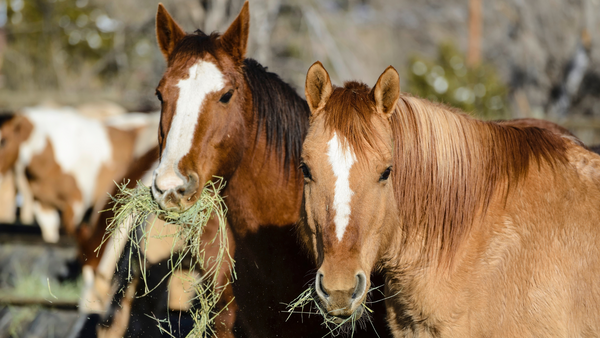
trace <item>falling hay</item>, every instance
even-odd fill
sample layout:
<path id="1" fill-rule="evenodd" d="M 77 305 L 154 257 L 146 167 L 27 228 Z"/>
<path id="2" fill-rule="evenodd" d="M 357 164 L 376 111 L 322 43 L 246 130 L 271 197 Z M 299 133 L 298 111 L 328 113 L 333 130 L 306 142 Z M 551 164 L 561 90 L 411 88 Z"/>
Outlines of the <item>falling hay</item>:
<path id="1" fill-rule="evenodd" d="M 373 325 L 371 321 L 370 314 L 374 312 L 366 304 L 366 300 L 362 305 L 364 312 L 359 319 L 356 311 L 349 317 L 338 323 L 323 307 L 319 301 L 316 292 L 312 285 L 308 289 L 303 292 L 293 301 L 287 305 L 288 320 L 292 314 L 297 314 L 311 316 L 315 315 L 323 318 L 323 324 L 329 331 L 329 335 L 335 337 L 341 335 L 352 337 L 358 326 L 364 330 L 367 320 Z M 373 288 L 369 292 L 374 290 L 378 288 Z"/>
<path id="2" fill-rule="evenodd" d="M 186 260 L 187 277 L 194 280 L 195 297 L 191 302 L 195 304 L 192 315 L 196 325 L 187 337 L 195 337 L 207 335 L 214 336 L 215 317 L 219 314 L 216 306 L 225 288 L 231 281 L 218 285 L 218 272 L 227 264 L 226 268 L 230 269 L 231 276 L 235 279 L 233 260 L 229 253 L 225 218 L 227 209 L 220 194 L 225 185 L 222 179 L 217 177 L 215 182 L 210 181 L 205 185 L 197 202 L 184 212 L 163 211 L 152 196 L 151 189 L 139 182 L 134 189 L 127 188 L 128 182 L 118 186 L 119 192 L 112 198 L 114 216 L 110 221 L 101 245 L 111 237 L 125 235 L 131 244 L 129 248 L 129 257 L 128 280 L 132 279 L 131 257 L 138 257 L 139 261 L 140 276 L 145 286 L 145 294 L 151 292 L 146 283 L 146 261 L 141 257 L 145 257 L 148 247 L 142 244 L 148 239 L 157 219 L 163 220 L 165 225 L 172 224 L 177 226 L 174 234 L 162 235 L 154 238 L 172 237 L 171 256 L 169 262 L 170 274 L 163 277 L 162 284 L 175 270 L 182 271 L 182 261 Z M 215 235 L 211 240 L 203 242 L 201 238 L 207 224 L 211 217 L 217 217 L 219 225 Z M 206 256 L 204 248 L 212 243 L 219 241 L 217 256 Z M 170 322 L 157 319 L 159 328 L 166 333 L 164 326 L 171 328 Z M 132 222 L 128 232 L 123 235 L 121 226 L 127 222 Z M 190 271 L 201 271 L 203 276 L 199 282 Z"/>

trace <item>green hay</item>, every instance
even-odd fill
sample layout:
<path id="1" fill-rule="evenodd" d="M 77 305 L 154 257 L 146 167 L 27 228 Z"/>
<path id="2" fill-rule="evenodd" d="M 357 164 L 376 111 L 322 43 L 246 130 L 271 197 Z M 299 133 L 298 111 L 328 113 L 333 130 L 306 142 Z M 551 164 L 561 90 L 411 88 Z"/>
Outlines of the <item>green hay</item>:
<path id="1" fill-rule="evenodd" d="M 112 198 L 114 216 L 111 220 L 101 246 L 111 237 L 119 232 L 120 225 L 127 221 L 131 221 L 132 225 L 127 236 L 132 244 L 129 251 L 130 256 L 128 274 L 128 279 L 132 278 L 131 258 L 136 250 L 139 258 L 140 274 L 145 286 L 145 294 L 137 297 L 141 297 L 150 292 L 146 280 L 146 262 L 144 258 L 148 247 L 142 248 L 143 239 L 148 239 L 157 218 L 178 226 L 175 234 L 155 236 L 155 238 L 174 237 L 169 264 L 170 274 L 163 277 L 161 284 L 176 270 L 183 271 L 182 261 L 190 262 L 187 278 L 193 279 L 196 296 L 191 302 L 195 305 L 193 315 L 195 327 L 188 337 L 197 337 L 207 335 L 214 335 L 215 318 L 218 314 L 216 306 L 225 288 L 232 281 L 227 281 L 225 285 L 218 285 L 218 272 L 226 263 L 234 280 L 235 276 L 233 260 L 228 251 L 228 241 L 225 217 L 227 209 L 220 194 L 225 185 L 222 179 L 217 177 L 215 182 L 210 181 L 205 185 L 197 202 L 183 213 L 162 210 L 152 195 L 151 189 L 139 182 L 134 189 L 126 188 L 128 182 L 118 186 L 119 192 Z M 218 230 L 213 238 L 207 242 L 200 240 L 206 225 L 211 217 L 217 217 L 219 222 Z M 213 244 L 217 239 L 220 243 L 217 255 L 207 257 L 204 248 L 207 245 Z M 164 326 L 171 327 L 170 322 L 157 320 L 159 328 L 165 332 Z M 190 271 L 202 271 L 202 277 L 199 282 Z M 179 243 L 184 243 L 181 249 L 174 247 Z M 151 215 L 155 215 L 152 221 L 147 221 Z"/>
<path id="2" fill-rule="evenodd" d="M 311 316 L 314 315 L 322 316 L 324 325 L 330 332 L 323 337 L 330 335 L 334 337 L 341 335 L 348 335 L 352 337 L 358 326 L 364 327 L 365 321 L 369 321 L 373 325 L 369 316 L 374 312 L 366 304 L 366 298 L 362 305 L 364 311 L 360 319 L 358 316 L 356 311 L 348 318 L 347 318 L 340 323 L 336 323 L 333 316 L 330 315 L 320 302 L 313 286 L 311 286 L 303 292 L 293 301 L 287 305 L 288 320 L 292 314 L 298 314 Z M 376 288 L 372 288 L 369 292 L 378 289 Z M 379 336 L 375 330 L 378 337 Z"/>

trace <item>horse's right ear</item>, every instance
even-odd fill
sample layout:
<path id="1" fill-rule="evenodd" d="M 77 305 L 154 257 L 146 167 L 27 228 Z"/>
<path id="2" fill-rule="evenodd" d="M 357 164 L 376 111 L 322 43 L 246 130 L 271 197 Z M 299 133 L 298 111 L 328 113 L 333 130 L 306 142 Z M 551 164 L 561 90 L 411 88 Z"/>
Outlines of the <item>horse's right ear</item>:
<path id="1" fill-rule="evenodd" d="M 182 28 L 177 24 L 162 4 L 163 3 L 159 3 L 156 18 L 156 31 L 158 44 L 163 55 L 168 62 L 170 55 L 179 41 L 186 35 Z"/>
<path id="2" fill-rule="evenodd" d="M 309 69 L 307 75 L 305 86 L 305 95 L 310 109 L 313 114 L 319 109 L 323 108 L 328 100 L 333 90 L 329 75 L 321 63 L 322 62 L 316 61 Z"/>
<path id="3" fill-rule="evenodd" d="M 374 98 L 378 112 L 379 112 L 389 117 L 394 110 L 394 108 L 399 98 L 400 92 L 399 73 L 390 65 L 380 76 L 376 84 L 372 90 L 372 94 Z"/>

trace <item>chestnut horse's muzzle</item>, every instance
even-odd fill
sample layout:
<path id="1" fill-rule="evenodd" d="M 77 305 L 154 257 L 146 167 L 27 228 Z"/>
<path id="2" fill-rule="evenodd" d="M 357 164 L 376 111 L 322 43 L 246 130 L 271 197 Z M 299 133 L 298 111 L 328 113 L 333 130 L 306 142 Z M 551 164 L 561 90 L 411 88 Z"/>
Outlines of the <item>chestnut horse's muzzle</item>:
<path id="1" fill-rule="evenodd" d="M 367 279 L 363 271 L 361 271 L 355 275 L 355 284 L 349 288 L 345 288 L 342 283 L 331 283 L 333 287 L 327 288 L 324 282 L 325 274 L 319 270 L 315 282 L 315 289 L 321 301 L 321 303 L 330 315 L 336 318 L 334 321 L 341 323 L 355 313 L 356 318 L 360 318 L 363 312 L 363 308 L 362 304 L 366 296 L 367 286 Z"/>
<path id="2" fill-rule="evenodd" d="M 199 186 L 199 182 L 197 174 L 193 173 L 184 178 L 180 175 L 174 178 L 170 177 L 161 180 L 157 173 L 155 171 L 152 186 L 152 193 L 154 198 L 163 210 L 170 211 L 185 211 L 194 204 L 200 195 Z"/>

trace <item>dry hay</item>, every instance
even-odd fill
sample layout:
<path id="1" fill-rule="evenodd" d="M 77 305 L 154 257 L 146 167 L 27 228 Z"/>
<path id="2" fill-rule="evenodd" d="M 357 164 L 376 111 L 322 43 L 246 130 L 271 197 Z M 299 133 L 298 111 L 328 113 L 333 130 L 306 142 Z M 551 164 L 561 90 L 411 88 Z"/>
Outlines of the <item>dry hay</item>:
<path id="1" fill-rule="evenodd" d="M 368 297 L 362 302 L 363 311 L 362 315 L 359 319 L 356 311 L 349 317 L 340 322 L 336 322 L 335 318 L 329 314 L 327 310 L 322 305 L 319 300 L 313 284 L 303 292 L 293 301 L 287 306 L 288 319 L 294 314 L 313 316 L 314 315 L 322 317 L 324 326 L 330 331 L 324 336 L 347 336 L 352 337 L 357 328 L 366 329 L 367 322 L 372 326 L 378 338 L 379 336 L 373 324 L 371 317 L 373 310 L 368 307 Z M 381 286 L 372 288 L 368 291 L 378 291 Z"/>
<path id="2" fill-rule="evenodd" d="M 214 336 L 215 318 L 218 314 L 216 306 L 225 288 L 232 280 L 223 285 L 218 285 L 218 272 L 226 263 L 234 280 L 235 278 L 233 260 L 229 253 L 225 217 L 227 209 L 220 194 L 225 185 L 221 178 L 216 177 L 216 181 L 210 181 L 205 185 L 197 202 L 183 213 L 162 210 L 152 196 L 151 189 L 140 182 L 132 189 L 126 187 L 128 182 L 118 186 L 119 190 L 115 196 L 110 196 L 112 200 L 114 216 L 107 227 L 106 233 L 101 245 L 105 243 L 110 237 L 119 234 L 121 226 L 126 222 L 131 222 L 130 230 L 126 235 L 131 244 L 129 251 L 129 263 L 127 275 L 129 281 L 132 277 L 131 257 L 137 256 L 139 261 L 140 274 L 145 286 L 145 294 L 150 293 L 146 280 L 146 261 L 143 259 L 149 247 L 142 245 L 149 237 L 157 218 L 162 220 L 167 224 L 177 225 L 175 234 L 155 236 L 151 238 L 172 237 L 171 256 L 169 260 L 170 273 L 161 280 L 161 284 L 176 270 L 183 271 L 182 262 L 186 260 L 187 277 L 193 280 L 196 295 L 192 302 L 194 306 L 192 313 L 195 325 L 188 337 L 196 337 L 208 335 Z M 218 230 L 213 238 L 207 242 L 200 240 L 206 225 L 211 217 L 217 217 L 219 222 Z M 219 247 L 217 256 L 206 257 L 204 247 L 213 243 L 219 240 Z M 160 329 L 170 335 L 163 327 L 171 328 L 170 322 L 157 319 Z M 191 271 L 201 271 L 203 275 L 199 282 Z"/>

